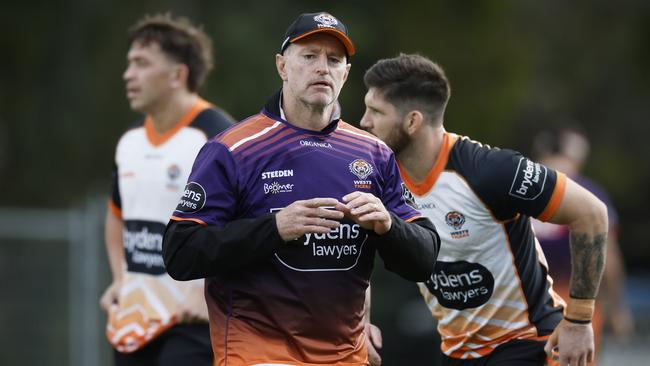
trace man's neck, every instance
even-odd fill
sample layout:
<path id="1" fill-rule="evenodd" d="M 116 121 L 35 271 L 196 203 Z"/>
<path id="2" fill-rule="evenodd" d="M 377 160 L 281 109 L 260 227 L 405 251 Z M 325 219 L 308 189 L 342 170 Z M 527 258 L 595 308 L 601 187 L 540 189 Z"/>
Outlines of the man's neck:
<path id="1" fill-rule="evenodd" d="M 157 133 L 163 134 L 172 129 L 181 119 L 189 111 L 199 98 L 197 94 L 188 92 L 176 95 L 170 98 L 167 101 L 159 103 L 157 107 L 147 113 L 152 117 L 153 126 Z"/>
<path id="2" fill-rule="evenodd" d="M 416 138 L 404 148 L 400 152 L 397 157 L 403 169 L 406 171 L 410 178 L 416 182 L 423 182 L 435 164 L 440 154 L 442 147 L 442 143 L 444 139 L 444 129 L 441 125 L 436 127 L 423 126 L 423 130 L 416 134 Z"/>
<path id="3" fill-rule="evenodd" d="M 283 94 L 281 102 L 281 106 L 284 112 L 286 121 L 295 126 L 306 130 L 319 131 L 323 130 L 332 120 L 332 116 L 335 110 L 336 102 L 333 103 L 322 108 L 306 104 L 293 98 L 288 98 Z"/>

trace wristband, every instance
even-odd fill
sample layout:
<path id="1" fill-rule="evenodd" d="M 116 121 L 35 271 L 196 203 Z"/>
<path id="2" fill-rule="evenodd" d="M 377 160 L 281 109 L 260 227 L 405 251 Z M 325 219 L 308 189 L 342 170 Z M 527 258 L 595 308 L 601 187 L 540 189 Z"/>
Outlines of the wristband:
<path id="1" fill-rule="evenodd" d="M 593 316 L 595 307 L 595 299 L 578 299 L 570 297 L 564 312 L 564 318 L 571 322 L 581 324 L 586 324 L 590 322 Z"/>
<path id="2" fill-rule="evenodd" d="M 591 322 L 591 320 L 578 320 L 570 318 L 569 318 L 565 316 L 564 319 L 565 320 L 571 323 L 583 325 L 590 324 Z"/>

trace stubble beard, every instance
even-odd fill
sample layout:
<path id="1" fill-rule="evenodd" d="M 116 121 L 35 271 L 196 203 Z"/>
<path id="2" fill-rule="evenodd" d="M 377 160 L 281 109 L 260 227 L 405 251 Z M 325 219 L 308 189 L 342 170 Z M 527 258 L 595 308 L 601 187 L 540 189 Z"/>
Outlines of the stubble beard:
<path id="1" fill-rule="evenodd" d="M 409 145 L 411 141 L 410 136 L 399 126 L 395 126 L 391 131 L 384 142 L 394 151 L 395 155 L 399 155 Z"/>
<path id="2" fill-rule="evenodd" d="M 329 98 L 318 98 L 314 101 L 307 100 L 309 99 L 304 97 L 299 99 L 305 108 L 318 112 L 323 113 L 327 107 L 333 105 L 336 99 L 335 97 Z"/>

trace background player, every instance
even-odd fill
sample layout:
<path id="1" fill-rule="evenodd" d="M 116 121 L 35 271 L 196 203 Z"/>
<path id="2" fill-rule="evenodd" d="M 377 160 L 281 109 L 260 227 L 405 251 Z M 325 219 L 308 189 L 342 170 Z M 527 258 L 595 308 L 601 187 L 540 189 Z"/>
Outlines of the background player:
<path id="1" fill-rule="evenodd" d="M 438 247 L 437 235 L 431 223 L 406 203 L 408 195 L 402 184 L 392 152 L 377 138 L 342 121 L 337 99 L 350 70 L 349 58 L 355 51 L 346 28 L 337 18 L 327 13 L 301 14 L 288 28 L 275 61 L 283 87 L 268 102 L 261 113 L 246 119 L 208 143 L 199 153 L 183 198 L 165 232 L 163 250 L 168 272 L 177 279 L 205 278 L 214 353 L 219 365 L 366 365 L 368 358 L 364 333 L 364 301 L 376 249 L 382 257 L 387 268 L 411 280 L 424 280 L 431 275 Z"/>
<path id="2" fill-rule="evenodd" d="M 364 78 L 368 91 L 365 97 L 366 109 L 361 125 L 387 143 L 396 153 L 404 181 L 416 198 L 422 213 L 433 221 L 440 233 L 441 249 L 433 276 L 419 287 L 437 322 L 442 341 L 443 365 L 542 365 L 546 360 L 545 349 L 559 348 L 561 365 L 582 365 L 593 357 L 593 334 L 590 322 L 604 263 L 607 222 L 606 207 L 594 196 L 564 175 L 531 161 L 514 151 L 496 149 L 445 131 L 443 118 L 450 91 L 446 76 L 438 65 L 420 55 L 402 55 L 392 59 L 380 60 L 367 71 Z M 530 216 L 569 225 L 571 232 L 572 277 L 569 301 L 562 314 L 564 304 L 551 287 L 543 254 L 531 231 Z"/>
<path id="3" fill-rule="evenodd" d="M 113 281 L 101 298 L 100 305 L 108 314 L 107 336 L 115 349 L 116 365 L 213 365 L 202 281 L 184 283 L 175 281 L 166 274 L 161 254 L 163 232 L 169 216 L 183 193 L 183 188 L 196 154 L 209 137 L 232 125 L 231 118 L 201 98 L 197 93 L 212 66 L 211 40 L 185 18 L 174 19 L 168 14 L 142 18 L 130 31 L 127 68 L 123 75 L 128 99 L 132 109 L 146 116 L 122 136 L 117 145 L 113 178 L 113 192 L 106 218 L 105 230 L 106 244 Z"/>
<path id="4" fill-rule="evenodd" d="M 550 168 L 562 171 L 601 200 L 607 205 L 609 225 L 607 247 L 607 260 L 593 321 L 596 350 L 600 348 L 600 342 L 603 327 L 611 330 L 615 336 L 628 336 L 633 328 L 631 313 L 624 300 L 625 270 L 618 242 L 618 214 L 605 190 L 594 182 L 579 174 L 589 154 L 590 145 L 586 136 L 577 130 L 569 128 L 542 131 L 535 137 L 533 143 L 534 154 L 539 162 Z M 533 225 L 537 237 L 544 251 L 549 267 L 549 271 L 554 281 L 553 287 L 564 299 L 568 298 L 571 272 L 569 229 L 565 226 L 533 220 Z"/>

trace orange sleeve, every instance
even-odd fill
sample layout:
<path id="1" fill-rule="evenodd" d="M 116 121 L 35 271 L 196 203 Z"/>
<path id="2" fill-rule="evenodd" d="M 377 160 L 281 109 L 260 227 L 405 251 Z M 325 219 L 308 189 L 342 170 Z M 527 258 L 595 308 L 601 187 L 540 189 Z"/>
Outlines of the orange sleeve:
<path id="1" fill-rule="evenodd" d="M 547 222 L 555 213 L 559 207 L 561 202 L 564 197 L 565 190 L 566 186 L 566 180 L 567 178 L 565 174 L 558 171 L 557 174 L 557 178 L 554 190 L 550 199 L 545 209 L 537 218 L 541 221 Z"/>
<path id="2" fill-rule="evenodd" d="M 122 214 L 121 209 L 112 201 L 114 200 L 109 199 L 108 203 L 108 207 L 111 213 L 117 218 L 122 219 Z"/>

